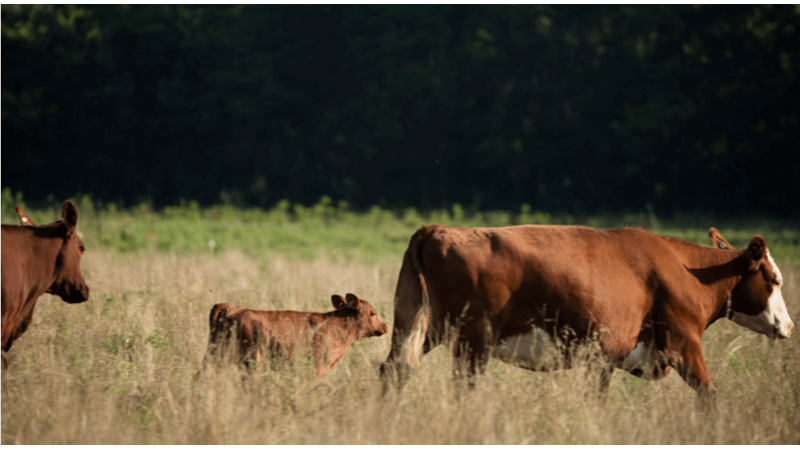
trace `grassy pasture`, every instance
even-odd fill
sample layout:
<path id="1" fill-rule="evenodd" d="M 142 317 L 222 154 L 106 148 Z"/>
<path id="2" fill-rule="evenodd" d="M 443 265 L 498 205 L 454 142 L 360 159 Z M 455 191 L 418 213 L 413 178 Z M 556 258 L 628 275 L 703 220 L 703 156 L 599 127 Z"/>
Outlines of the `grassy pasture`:
<path id="1" fill-rule="evenodd" d="M 330 376 L 330 385 L 311 379 L 311 367 L 301 361 L 284 372 L 262 372 L 244 382 L 234 368 L 195 382 L 207 343 L 210 306 L 221 301 L 258 309 L 331 310 L 330 295 L 352 292 L 370 301 L 391 328 L 394 289 L 403 251 L 411 234 L 420 222 L 477 225 L 511 225 L 519 222 L 566 223 L 571 219 L 532 212 L 469 214 L 455 208 L 422 216 L 414 211 L 400 214 L 377 209 L 359 214 L 323 201 L 305 211 L 285 206 L 265 212 L 219 208 L 215 211 L 188 205 L 171 212 L 122 211 L 102 217 L 99 228 L 93 210 L 79 203 L 79 226 L 89 247 L 81 265 L 92 292 L 89 302 L 70 306 L 47 294 L 39 300 L 31 327 L 10 352 L 11 365 L 2 378 L 2 444 L 635 444 L 795 444 L 800 442 L 800 345 L 798 337 L 776 343 L 724 320 L 711 326 L 702 339 L 706 360 L 718 391 L 716 413 L 707 414 L 697 407 L 695 393 L 674 373 L 659 382 L 644 381 L 618 371 L 613 376 L 608 400 L 603 405 L 593 397 L 596 376 L 581 365 L 575 370 L 533 374 L 493 359 L 474 391 L 462 392 L 451 382 L 451 356 L 443 346 L 429 354 L 396 402 L 381 400 L 378 367 L 389 352 L 390 335 L 358 341 Z M 572 218 L 572 222 L 601 226 L 638 226 L 708 245 L 707 228 L 715 225 L 734 246 L 743 247 L 754 233 L 764 235 L 785 277 L 784 296 L 794 321 L 800 317 L 800 233 L 790 225 L 774 222 L 716 222 L 688 218 L 666 223 L 644 214 L 627 217 Z M 53 219 L 52 211 L 27 211 L 41 224 Z M 3 223 L 14 222 L 4 197 Z"/>

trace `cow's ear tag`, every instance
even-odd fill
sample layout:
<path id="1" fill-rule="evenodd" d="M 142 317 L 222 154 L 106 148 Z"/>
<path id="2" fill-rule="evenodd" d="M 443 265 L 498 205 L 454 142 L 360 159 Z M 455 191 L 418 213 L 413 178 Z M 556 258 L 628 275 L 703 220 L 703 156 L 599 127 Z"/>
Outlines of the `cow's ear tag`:
<path id="1" fill-rule="evenodd" d="M 725 243 L 721 242 L 718 244 L 719 248 L 723 249 L 727 247 L 726 246 Z"/>
<path id="2" fill-rule="evenodd" d="M 25 217 L 22 217 L 21 219 L 23 223 L 27 222 L 29 220 Z"/>

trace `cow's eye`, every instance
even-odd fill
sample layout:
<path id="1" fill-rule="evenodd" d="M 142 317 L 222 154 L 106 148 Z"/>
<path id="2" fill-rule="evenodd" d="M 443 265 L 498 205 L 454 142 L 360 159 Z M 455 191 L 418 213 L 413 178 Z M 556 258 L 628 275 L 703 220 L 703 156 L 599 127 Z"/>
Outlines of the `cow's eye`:
<path id="1" fill-rule="evenodd" d="M 772 284 L 778 286 L 780 285 L 780 281 L 776 278 L 772 280 Z"/>
<path id="2" fill-rule="evenodd" d="M 370 313 L 370 316 L 375 316 L 376 314 L 374 311 Z"/>

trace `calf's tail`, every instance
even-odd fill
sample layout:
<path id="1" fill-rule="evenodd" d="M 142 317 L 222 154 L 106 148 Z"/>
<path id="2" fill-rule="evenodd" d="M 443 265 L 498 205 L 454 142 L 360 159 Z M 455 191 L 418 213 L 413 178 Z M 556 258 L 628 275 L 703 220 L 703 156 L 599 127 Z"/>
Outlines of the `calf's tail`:
<path id="1" fill-rule="evenodd" d="M 230 305 L 222 303 L 213 306 L 210 312 L 209 319 L 209 334 L 207 350 L 203 360 L 202 367 L 195 377 L 197 379 L 203 372 L 212 371 L 229 357 L 231 339 L 236 337 L 232 335 L 231 324 L 231 320 L 228 316 L 228 312 Z"/>

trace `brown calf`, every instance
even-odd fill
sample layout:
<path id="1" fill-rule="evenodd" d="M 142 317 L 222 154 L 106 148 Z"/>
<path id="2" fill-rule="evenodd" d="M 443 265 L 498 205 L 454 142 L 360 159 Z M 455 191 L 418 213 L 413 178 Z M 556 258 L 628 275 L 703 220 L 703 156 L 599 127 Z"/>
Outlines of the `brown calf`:
<path id="1" fill-rule="evenodd" d="M 70 201 L 65 201 L 62 207 L 62 219 L 48 225 L 36 226 L 27 214 L 17 205 L 17 210 L 22 226 L 2 225 L 2 350 L 3 368 L 8 366 L 8 352 L 15 340 L 25 332 L 30 324 L 37 299 L 43 294 L 47 293 L 59 296 L 67 303 L 78 303 L 86 301 L 89 296 L 89 289 L 84 282 L 80 268 L 80 259 L 85 249 L 82 241 L 76 231 L 78 215 L 76 206 Z"/>
<path id="2" fill-rule="evenodd" d="M 317 378 L 327 377 L 331 371 L 342 359 L 347 349 L 358 339 L 384 335 L 388 330 L 387 325 L 380 320 L 374 307 L 368 302 L 348 292 L 345 299 L 338 295 L 331 296 L 335 311 L 323 313 L 288 311 L 266 311 L 241 308 L 224 303 L 215 305 L 211 310 L 209 321 L 210 331 L 209 342 L 203 365 L 204 369 L 234 363 L 249 367 L 252 361 L 261 361 L 265 358 L 290 359 L 294 356 L 308 355 L 315 363 Z"/>

